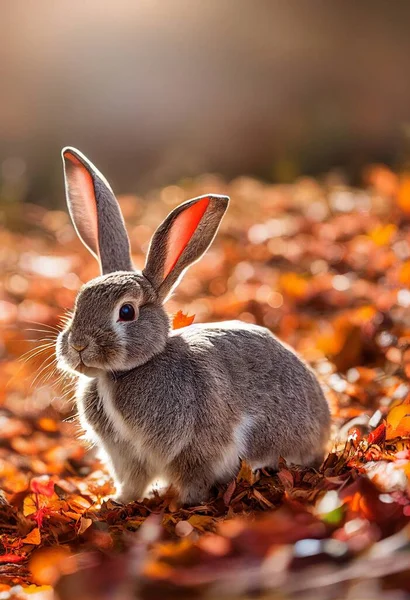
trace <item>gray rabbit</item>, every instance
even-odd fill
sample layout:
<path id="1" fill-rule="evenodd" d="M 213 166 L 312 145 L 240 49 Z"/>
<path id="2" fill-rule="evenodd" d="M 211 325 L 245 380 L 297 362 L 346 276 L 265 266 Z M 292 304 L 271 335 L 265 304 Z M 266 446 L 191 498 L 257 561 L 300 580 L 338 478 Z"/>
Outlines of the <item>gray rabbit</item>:
<path id="1" fill-rule="evenodd" d="M 82 424 L 88 435 L 105 453 L 116 487 L 118 501 L 127 502 L 142 497 L 152 481 L 161 477 L 174 485 L 183 503 L 198 503 L 206 499 L 212 484 L 228 482 L 237 472 L 242 458 L 254 468 L 267 467 L 277 468 L 280 455 L 293 464 L 308 465 L 321 463 L 329 436 L 330 418 L 328 405 L 315 375 L 299 357 L 265 328 L 236 321 L 194 325 L 173 331 L 163 305 L 187 267 L 199 259 L 211 243 L 228 205 L 228 197 L 216 195 L 203 196 L 183 203 L 172 211 L 153 235 L 144 270 L 133 270 L 128 238 L 119 206 L 107 181 L 85 156 L 73 148 L 64 148 L 63 153 L 67 201 L 70 214 L 79 237 L 100 263 L 102 275 L 82 286 L 76 301 L 74 316 L 57 338 L 57 353 L 60 369 L 79 374 L 76 399 Z"/>

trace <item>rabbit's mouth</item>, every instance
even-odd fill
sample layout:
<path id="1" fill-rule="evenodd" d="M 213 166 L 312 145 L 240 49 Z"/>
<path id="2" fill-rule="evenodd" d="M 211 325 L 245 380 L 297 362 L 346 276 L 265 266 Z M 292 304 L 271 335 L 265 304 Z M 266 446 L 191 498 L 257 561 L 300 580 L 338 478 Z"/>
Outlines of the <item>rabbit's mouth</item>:
<path id="1" fill-rule="evenodd" d="M 80 359 L 80 361 L 77 365 L 74 370 L 79 373 L 90 377 L 94 377 L 98 375 L 99 372 L 100 374 L 102 369 L 94 366 L 90 366 L 86 364 Z"/>
<path id="2" fill-rule="evenodd" d="M 95 377 L 103 372 L 112 372 L 122 368 L 124 358 L 120 356 L 115 360 L 107 360 L 107 357 L 101 356 L 94 352 L 89 356 L 85 350 L 80 352 L 67 348 L 57 348 L 58 365 L 61 370 L 72 373 L 79 373 L 91 377 Z"/>
<path id="3" fill-rule="evenodd" d="M 105 366 L 101 365 L 96 362 L 92 364 L 87 362 L 80 356 L 75 358 L 64 355 L 60 355 L 58 363 L 60 370 L 67 371 L 73 373 L 77 373 L 91 377 L 95 377 L 103 371 L 108 370 Z"/>
<path id="4" fill-rule="evenodd" d="M 57 340 L 56 353 L 58 360 L 58 365 L 61 370 L 67 372 L 84 374 L 90 376 L 95 376 L 103 367 L 99 365 L 100 361 L 94 356 L 88 356 L 89 351 L 86 347 L 84 350 L 76 350 L 67 343 L 67 337 L 64 332 Z"/>

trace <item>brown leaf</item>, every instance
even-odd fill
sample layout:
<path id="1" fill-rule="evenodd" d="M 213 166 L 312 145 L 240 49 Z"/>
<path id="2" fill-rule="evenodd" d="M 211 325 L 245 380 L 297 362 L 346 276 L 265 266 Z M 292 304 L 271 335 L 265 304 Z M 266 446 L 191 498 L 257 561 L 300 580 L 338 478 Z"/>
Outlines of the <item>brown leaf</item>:
<path id="1" fill-rule="evenodd" d="M 203 532 L 206 531 L 215 529 L 215 521 L 213 517 L 206 516 L 202 515 L 192 515 L 188 520 L 189 524 L 196 529 Z"/>

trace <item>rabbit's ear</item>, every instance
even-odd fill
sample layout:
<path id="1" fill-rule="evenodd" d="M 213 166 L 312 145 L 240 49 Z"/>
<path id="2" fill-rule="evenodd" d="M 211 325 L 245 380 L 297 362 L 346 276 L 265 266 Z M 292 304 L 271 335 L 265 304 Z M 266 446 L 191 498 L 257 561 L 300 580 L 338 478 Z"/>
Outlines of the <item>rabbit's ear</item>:
<path id="1" fill-rule="evenodd" d="M 74 148 L 66 147 L 62 152 L 63 159 L 67 202 L 71 218 L 78 235 L 84 244 L 100 263 L 102 273 L 104 274 L 120 270 L 132 270 L 129 241 L 120 208 L 109 184 L 104 177 L 88 159 L 80 152 Z"/>
<path id="2" fill-rule="evenodd" d="M 225 196 L 209 195 L 190 200 L 182 204 L 172 211 L 154 234 L 149 249 L 145 268 L 143 272 L 156 290 L 160 299 L 164 301 L 183 272 L 189 265 L 198 260 L 212 242 L 222 218 L 228 206 L 229 198 Z"/>

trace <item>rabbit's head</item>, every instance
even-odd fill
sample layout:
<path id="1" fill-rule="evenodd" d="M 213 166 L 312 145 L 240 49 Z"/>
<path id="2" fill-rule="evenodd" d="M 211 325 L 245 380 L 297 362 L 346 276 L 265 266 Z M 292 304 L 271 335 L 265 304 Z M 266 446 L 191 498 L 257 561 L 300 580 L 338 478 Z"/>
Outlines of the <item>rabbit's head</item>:
<path id="1" fill-rule="evenodd" d="M 226 196 L 210 195 L 190 200 L 175 208 L 158 228 L 152 237 L 144 269 L 138 272 L 133 269 L 129 242 L 120 208 L 108 182 L 87 158 L 74 148 L 64 148 L 63 157 L 68 208 L 75 228 L 81 240 L 99 262 L 102 275 L 84 285 L 78 295 L 73 316 L 57 339 L 57 354 L 61 368 L 94 376 L 101 370 L 114 372 L 128 370 L 144 363 L 164 349 L 169 332 L 169 320 L 162 306 L 187 267 L 200 258 L 213 240 L 229 200 Z"/>

